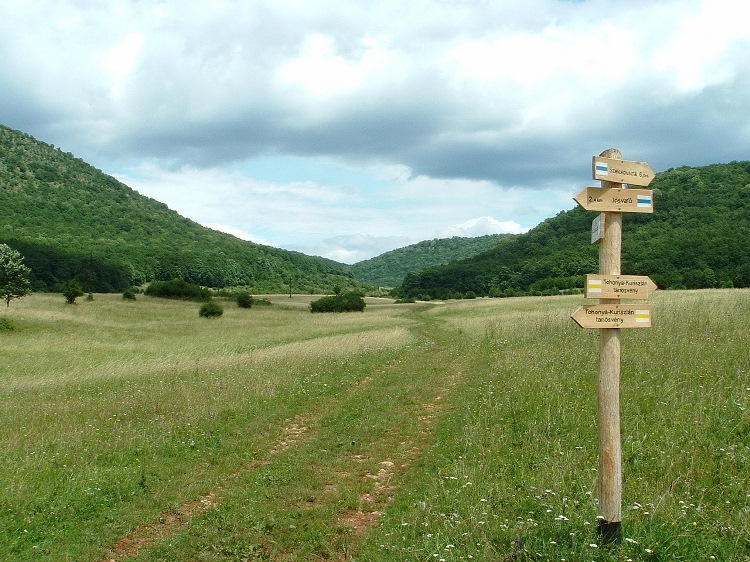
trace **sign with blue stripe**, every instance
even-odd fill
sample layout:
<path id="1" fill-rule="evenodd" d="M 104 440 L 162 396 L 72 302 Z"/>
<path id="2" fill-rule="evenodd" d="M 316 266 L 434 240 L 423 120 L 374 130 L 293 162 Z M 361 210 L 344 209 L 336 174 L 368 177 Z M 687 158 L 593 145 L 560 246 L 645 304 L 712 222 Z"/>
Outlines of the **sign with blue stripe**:
<path id="1" fill-rule="evenodd" d="M 638 186 L 648 186 L 654 177 L 654 172 L 646 162 L 628 161 L 603 157 L 599 156 L 594 156 L 592 164 L 593 179 L 617 183 L 621 183 Z"/>
<path id="2" fill-rule="evenodd" d="M 653 191 L 635 188 L 606 188 L 586 187 L 573 198 L 585 210 L 605 212 L 653 213 Z"/>

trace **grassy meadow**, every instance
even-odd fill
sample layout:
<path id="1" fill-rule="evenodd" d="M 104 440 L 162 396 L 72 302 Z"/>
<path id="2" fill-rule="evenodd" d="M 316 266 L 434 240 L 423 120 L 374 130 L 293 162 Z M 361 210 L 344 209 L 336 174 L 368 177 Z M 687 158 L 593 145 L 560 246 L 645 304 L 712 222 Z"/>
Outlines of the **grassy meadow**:
<path id="1" fill-rule="evenodd" d="M 599 546 L 596 534 L 596 384 L 598 365 L 598 330 L 582 330 L 568 317 L 584 300 L 579 296 L 471 300 L 398 305 L 371 298 L 364 313 L 310 314 L 308 296 L 273 296 L 274 305 L 241 309 L 227 300 L 222 318 L 200 319 L 197 304 L 140 297 L 132 303 L 116 295 L 97 295 L 68 306 L 61 295 L 35 294 L 13 302 L 0 314 L 14 329 L 0 331 L 0 558 L 4 561 L 346 561 L 695 560 L 750 561 L 750 289 L 658 292 L 652 297 L 654 328 L 622 331 L 621 399 L 623 466 L 623 544 Z"/>

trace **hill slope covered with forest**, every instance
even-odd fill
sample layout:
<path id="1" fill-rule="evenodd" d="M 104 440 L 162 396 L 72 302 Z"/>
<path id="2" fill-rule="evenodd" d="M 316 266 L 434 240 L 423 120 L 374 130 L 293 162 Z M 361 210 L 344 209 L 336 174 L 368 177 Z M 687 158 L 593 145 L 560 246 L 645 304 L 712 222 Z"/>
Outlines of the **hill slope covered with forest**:
<path id="1" fill-rule="evenodd" d="M 179 215 L 163 204 L 144 196 L 72 155 L 23 133 L 0 125 L 0 241 L 19 251 L 31 269 L 32 288 L 38 291 L 57 290 L 61 283 L 76 277 L 85 290 L 96 292 L 119 291 L 154 280 L 179 279 L 209 287 L 246 286 L 257 292 L 283 292 L 289 290 L 289 281 L 296 292 L 329 292 L 335 285 L 342 288 L 362 286 L 349 273 L 331 261 L 248 242 L 204 227 Z"/>
<path id="2" fill-rule="evenodd" d="M 623 214 L 622 274 L 649 275 L 661 289 L 724 287 L 750 287 L 750 161 L 699 167 L 680 167 L 657 174 L 649 187 L 654 193 L 654 214 Z M 398 292 L 409 297 L 450 298 L 471 292 L 477 295 L 504 296 L 520 294 L 555 294 L 563 290 L 583 286 L 583 274 L 598 272 L 598 246 L 590 243 L 591 223 L 597 214 L 577 207 L 545 221 L 527 233 L 502 239 L 492 249 L 467 259 L 408 274 Z"/>
<path id="3" fill-rule="evenodd" d="M 414 271 L 448 263 L 475 255 L 494 247 L 500 239 L 510 236 L 510 234 L 493 234 L 476 237 L 457 237 L 429 240 L 390 251 L 370 259 L 353 264 L 348 269 L 356 278 L 382 287 L 394 287 L 400 285 L 408 273 Z"/>

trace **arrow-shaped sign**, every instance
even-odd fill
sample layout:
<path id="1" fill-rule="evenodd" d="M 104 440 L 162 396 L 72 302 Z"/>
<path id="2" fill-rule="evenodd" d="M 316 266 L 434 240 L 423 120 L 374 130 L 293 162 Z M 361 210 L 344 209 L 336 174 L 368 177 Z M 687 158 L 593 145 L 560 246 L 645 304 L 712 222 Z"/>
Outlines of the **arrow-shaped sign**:
<path id="1" fill-rule="evenodd" d="M 574 200 L 583 208 L 590 211 L 648 213 L 653 213 L 653 191 L 642 189 L 604 188 L 586 187 L 575 196 Z"/>
<path id="2" fill-rule="evenodd" d="M 598 156 L 593 157 L 592 167 L 593 179 L 617 183 L 625 183 L 631 185 L 648 186 L 654 177 L 654 173 L 648 164 L 644 162 L 626 161 Z"/>
<path id="3" fill-rule="evenodd" d="M 582 328 L 646 328 L 651 327 L 651 306 L 646 304 L 601 304 L 597 305 L 585 305 L 577 309 L 570 317 Z"/>
<path id="4" fill-rule="evenodd" d="M 653 292 L 658 288 L 654 282 L 647 276 L 615 275 L 587 274 L 585 277 L 585 297 L 590 298 L 613 299 L 648 299 Z"/>

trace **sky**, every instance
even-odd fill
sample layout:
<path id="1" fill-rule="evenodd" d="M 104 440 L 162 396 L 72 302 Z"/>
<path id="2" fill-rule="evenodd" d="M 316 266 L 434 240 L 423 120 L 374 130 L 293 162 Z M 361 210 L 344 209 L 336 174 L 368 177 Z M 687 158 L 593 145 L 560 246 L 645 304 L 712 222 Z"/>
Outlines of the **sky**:
<path id="1" fill-rule="evenodd" d="M 750 30 L 746 0 L 386 0 L 382 1 L 222 0 L 0 0 L 0 123 L 59 147 L 200 224 L 258 243 L 353 263 L 426 239 L 524 232 L 575 204 L 572 198 L 584 187 L 597 185 L 591 174 L 591 158 L 609 147 L 619 148 L 625 160 L 646 161 L 654 171 L 750 159 Z"/>

